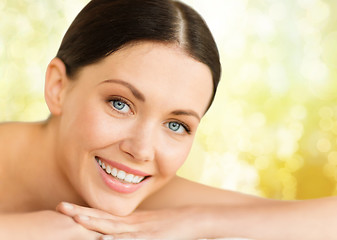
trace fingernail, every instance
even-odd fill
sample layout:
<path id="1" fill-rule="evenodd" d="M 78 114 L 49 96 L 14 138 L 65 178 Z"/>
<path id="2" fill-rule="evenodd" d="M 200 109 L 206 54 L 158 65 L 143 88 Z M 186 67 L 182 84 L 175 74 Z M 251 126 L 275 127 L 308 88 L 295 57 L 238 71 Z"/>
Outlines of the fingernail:
<path id="1" fill-rule="evenodd" d="M 115 238 L 113 236 L 105 235 L 106 236 L 102 236 L 102 240 L 112 240 Z"/>
<path id="2" fill-rule="evenodd" d="M 89 217 L 85 215 L 77 215 L 78 218 L 83 221 L 88 221 L 89 219 Z"/>
<path id="3" fill-rule="evenodd" d="M 72 204 L 66 202 L 62 202 L 63 207 L 68 210 L 72 210 L 74 208 Z"/>

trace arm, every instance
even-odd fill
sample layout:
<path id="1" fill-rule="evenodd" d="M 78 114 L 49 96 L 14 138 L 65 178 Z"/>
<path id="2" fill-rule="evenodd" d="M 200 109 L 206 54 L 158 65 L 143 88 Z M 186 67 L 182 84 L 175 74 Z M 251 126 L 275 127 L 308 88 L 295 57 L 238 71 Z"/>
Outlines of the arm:
<path id="1" fill-rule="evenodd" d="M 211 237 L 215 234 L 213 221 L 216 221 L 217 215 L 213 218 L 212 214 L 217 214 L 220 207 L 227 206 L 226 211 L 236 206 L 250 205 L 256 203 L 258 198 L 251 196 L 209 187 L 199 184 L 177 177 L 162 189 L 154 194 L 144 201 L 134 213 L 126 217 L 118 217 L 97 209 L 87 208 L 71 204 L 73 208 L 63 207 L 69 205 L 59 204 L 57 210 L 73 218 L 77 222 L 89 229 L 97 231 L 103 234 L 110 234 L 117 238 L 152 238 L 163 239 L 167 238 L 174 239 L 198 239 L 207 237 Z M 232 232 L 229 226 L 221 226 L 223 232 L 219 233 L 221 237 L 230 237 Z M 228 212 L 224 212 L 225 217 Z"/>
<path id="2" fill-rule="evenodd" d="M 118 238 L 177 238 L 188 239 L 209 238 L 240 237 L 263 240 L 294 239 L 336 239 L 333 223 L 337 222 L 337 198 L 330 198 L 302 201 L 284 201 L 270 200 L 212 188 L 189 182 L 179 179 L 165 189 L 153 195 L 141 206 L 142 210 L 134 213 L 127 217 L 116 217 L 96 209 L 83 208 L 75 205 L 71 212 L 63 209 L 61 204 L 58 210 L 72 217 L 85 227 L 106 234 L 110 234 Z M 79 215 L 86 215 L 87 219 L 79 218 Z"/>
<path id="3" fill-rule="evenodd" d="M 213 210 L 208 209 L 208 218 L 214 227 L 208 229 L 208 233 L 212 229 L 216 236 L 221 236 L 230 229 L 229 236 L 234 236 L 245 237 L 262 240 L 280 240 L 287 239 L 291 240 L 304 239 L 308 240 L 325 239 L 336 239 L 336 234 L 334 225 L 337 221 L 337 200 L 335 197 L 312 200 L 287 202 L 287 201 L 261 200 L 261 204 L 239 206 L 232 208 L 221 206 L 214 207 Z M 266 201 L 266 205 L 262 203 Z M 226 230 L 223 229 L 226 225 Z"/>
<path id="4" fill-rule="evenodd" d="M 94 240 L 98 239 L 101 234 L 86 229 L 80 225 L 73 221 L 73 219 L 54 211 L 41 211 L 37 212 L 12 214 L 0 214 L 0 239 L 13 239 L 11 240 L 22 239 L 32 240 L 45 239 L 56 240 L 63 239 L 68 240 L 73 239 Z"/>
<path id="5" fill-rule="evenodd" d="M 159 209 L 165 207 L 160 204 L 170 205 L 168 207 L 187 206 L 196 206 L 201 215 L 205 219 L 206 229 L 202 226 L 198 229 L 204 229 L 204 237 L 212 237 L 208 234 L 217 234 L 213 237 L 246 237 L 256 239 L 325 239 L 336 239 L 337 234 L 335 232 L 333 223 L 337 223 L 337 198 L 335 197 L 301 201 L 283 201 L 267 199 L 248 195 L 235 192 L 212 188 L 180 178 L 176 178 L 164 189 L 154 195 L 144 202 L 144 207 L 149 209 L 151 205 Z M 179 196 L 179 200 L 175 201 L 169 196 Z M 165 203 L 166 200 L 171 203 Z M 207 225 L 210 226 L 207 230 Z"/>

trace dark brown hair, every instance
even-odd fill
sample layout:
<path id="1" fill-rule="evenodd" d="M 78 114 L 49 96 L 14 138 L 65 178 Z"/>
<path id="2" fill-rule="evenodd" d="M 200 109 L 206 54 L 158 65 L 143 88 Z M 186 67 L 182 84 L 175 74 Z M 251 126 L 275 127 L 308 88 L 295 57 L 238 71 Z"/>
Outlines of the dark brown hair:
<path id="1" fill-rule="evenodd" d="M 203 19 L 198 13 L 188 6 L 180 2 L 171 0 L 91 0 L 77 16 L 65 34 L 57 55 L 65 64 L 68 77 L 74 77 L 80 68 L 90 64 L 96 63 L 112 53 L 117 51 L 130 43 L 140 41 L 157 41 L 171 43 L 176 43 L 192 57 L 197 60 L 207 65 L 211 69 L 213 80 L 213 95 L 211 101 L 212 103 L 220 77 L 221 69 L 217 47 L 211 33 Z"/>

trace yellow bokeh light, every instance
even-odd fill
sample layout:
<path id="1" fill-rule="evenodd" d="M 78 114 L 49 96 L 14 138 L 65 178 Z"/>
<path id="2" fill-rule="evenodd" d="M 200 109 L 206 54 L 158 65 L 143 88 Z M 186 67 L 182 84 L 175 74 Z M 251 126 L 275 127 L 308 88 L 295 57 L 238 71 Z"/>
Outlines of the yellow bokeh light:
<path id="1" fill-rule="evenodd" d="M 331 143 L 328 139 L 322 138 L 318 140 L 317 145 L 316 145 L 318 150 L 321 152 L 329 152 L 331 148 Z"/>

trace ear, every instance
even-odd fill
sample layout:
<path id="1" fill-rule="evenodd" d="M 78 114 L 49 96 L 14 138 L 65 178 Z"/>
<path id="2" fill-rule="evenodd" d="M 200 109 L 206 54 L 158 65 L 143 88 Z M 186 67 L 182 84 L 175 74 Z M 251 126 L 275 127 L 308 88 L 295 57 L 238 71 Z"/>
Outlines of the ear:
<path id="1" fill-rule="evenodd" d="M 66 67 L 62 60 L 58 58 L 54 58 L 49 64 L 47 68 L 45 82 L 45 99 L 49 109 L 52 115 L 60 115 L 62 111 L 62 105 L 64 98 L 64 94 L 69 80 L 66 74 Z"/>

